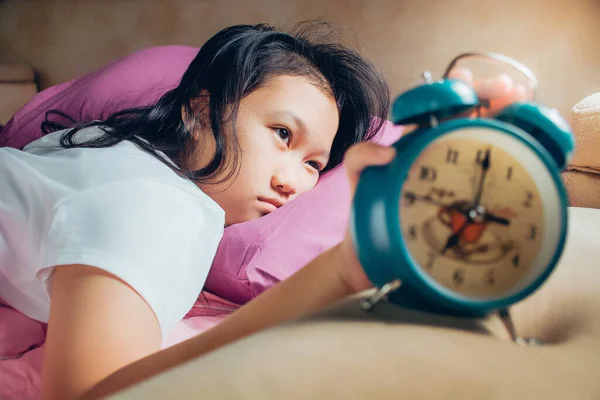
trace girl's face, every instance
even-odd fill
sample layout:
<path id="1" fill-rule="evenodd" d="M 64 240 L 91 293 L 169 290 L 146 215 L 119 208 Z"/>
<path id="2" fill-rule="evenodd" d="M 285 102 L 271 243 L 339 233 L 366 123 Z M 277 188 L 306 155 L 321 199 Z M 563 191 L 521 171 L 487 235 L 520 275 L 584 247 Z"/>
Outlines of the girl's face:
<path id="1" fill-rule="evenodd" d="M 338 128 L 339 114 L 334 98 L 304 77 L 282 75 L 272 78 L 266 85 L 256 90 L 241 101 L 236 123 L 241 157 L 239 171 L 230 181 L 217 184 L 200 184 L 201 189 L 224 209 L 226 217 L 226 225 L 244 222 L 261 217 L 292 200 L 315 186 L 319 177 L 319 171 L 326 166 L 333 141 Z M 214 153 L 214 144 L 204 141 L 196 155 L 197 167 L 206 165 Z M 202 134 L 204 138 L 213 136 Z"/>

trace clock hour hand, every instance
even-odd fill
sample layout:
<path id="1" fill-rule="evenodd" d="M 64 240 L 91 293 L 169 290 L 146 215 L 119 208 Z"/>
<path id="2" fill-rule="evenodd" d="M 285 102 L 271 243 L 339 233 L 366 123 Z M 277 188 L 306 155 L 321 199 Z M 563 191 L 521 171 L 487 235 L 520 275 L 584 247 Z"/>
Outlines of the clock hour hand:
<path id="1" fill-rule="evenodd" d="M 496 223 L 507 226 L 510 225 L 510 220 L 507 219 L 502 217 L 499 217 L 491 213 L 487 212 L 485 212 L 483 216 L 485 220 L 483 221 Z"/>

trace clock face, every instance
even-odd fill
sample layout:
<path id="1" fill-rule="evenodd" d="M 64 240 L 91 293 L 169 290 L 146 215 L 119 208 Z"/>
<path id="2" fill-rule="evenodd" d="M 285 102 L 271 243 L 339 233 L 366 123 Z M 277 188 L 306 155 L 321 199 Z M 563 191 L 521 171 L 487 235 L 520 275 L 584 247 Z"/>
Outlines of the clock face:
<path id="1" fill-rule="evenodd" d="M 431 143 L 419 156 L 410 168 L 401 192 L 399 214 L 404 243 L 412 257 L 427 277 L 455 293 L 471 298 L 487 299 L 500 297 L 520 286 L 534 275 L 542 272 L 544 260 L 539 258 L 548 226 L 542 188 L 551 181 L 538 156 L 519 140 L 489 128 L 468 128 L 455 133 L 446 134 Z M 531 168 L 532 163 L 539 168 Z"/>

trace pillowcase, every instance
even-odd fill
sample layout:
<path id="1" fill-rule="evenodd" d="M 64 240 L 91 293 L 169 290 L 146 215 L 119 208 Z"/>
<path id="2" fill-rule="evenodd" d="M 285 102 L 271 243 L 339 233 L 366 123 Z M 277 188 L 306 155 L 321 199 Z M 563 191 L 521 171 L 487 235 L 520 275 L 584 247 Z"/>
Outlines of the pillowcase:
<path id="1" fill-rule="evenodd" d="M 288 277 L 300 269 L 320 253 L 341 241 L 344 235 L 349 216 L 351 202 L 348 183 L 344 169 L 340 166 L 323 175 L 314 189 L 273 212 L 259 219 L 226 227 L 205 286 L 205 290 L 234 303 L 243 304 L 281 280 Z M 93 73 L 44 90 L 16 113 L 0 134 L 0 146 L 21 148 L 42 135 L 40 127 L 48 110 L 55 109 L 72 117 L 77 121 L 104 119 L 114 112 L 131 107 L 150 105 L 167 91 L 175 87 L 197 52 L 197 48 L 182 46 L 162 46 L 142 50 L 113 62 Z M 376 140 L 383 144 L 390 144 L 401 136 L 402 129 L 387 122 Z"/>

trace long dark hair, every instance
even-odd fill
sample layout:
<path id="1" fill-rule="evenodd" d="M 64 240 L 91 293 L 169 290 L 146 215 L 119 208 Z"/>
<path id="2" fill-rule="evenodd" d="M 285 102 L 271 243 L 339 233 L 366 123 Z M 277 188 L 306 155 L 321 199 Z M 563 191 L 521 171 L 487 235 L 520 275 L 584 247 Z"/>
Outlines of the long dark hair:
<path id="1" fill-rule="evenodd" d="M 155 105 L 123 110 L 112 115 L 105 120 L 79 123 L 74 125 L 61 136 L 61 145 L 66 148 L 81 147 L 99 148 L 112 146 L 124 140 L 130 141 L 167 164 L 176 172 L 198 182 L 204 182 L 217 177 L 232 156 L 233 165 L 238 165 L 239 153 L 235 132 L 235 123 L 240 101 L 275 76 L 282 75 L 304 76 L 331 94 L 339 109 L 339 127 L 332 145 L 329 163 L 324 170 L 330 169 L 340 164 L 347 148 L 353 144 L 370 139 L 380 130 L 387 117 L 389 102 L 389 90 L 381 74 L 357 52 L 339 43 L 329 43 L 322 37 L 322 23 L 304 25 L 295 33 L 283 33 L 268 25 L 238 25 L 221 30 L 203 45 L 185 72 L 178 86 L 164 94 Z M 189 123 L 181 114 L 190 116 L 195 124 L 204 123 L 198 114 L 205 114 L 216 145 L 214 157 L 207 165 L 197 171 L 186 168 L 188 158 L 198 144 L 192 137 Z M 105 133 L 95 138 L 80 142 L 75 141 L 76 133 L 83 128 L 97 125 Z M 208 109 L 194 114 L 192 102 L 202 98 Z M 46 133 L 66 128 L 58 124 L 43 124 L 42 129 Z M 228 140 L 223 129 L 229 122 L 233 127 L 233 140 Z M 164 153 L 175 165 L 168 163 L 158 152 Z M 315 40 L 310 40 L 311 32 L 321 35 Z"/>

